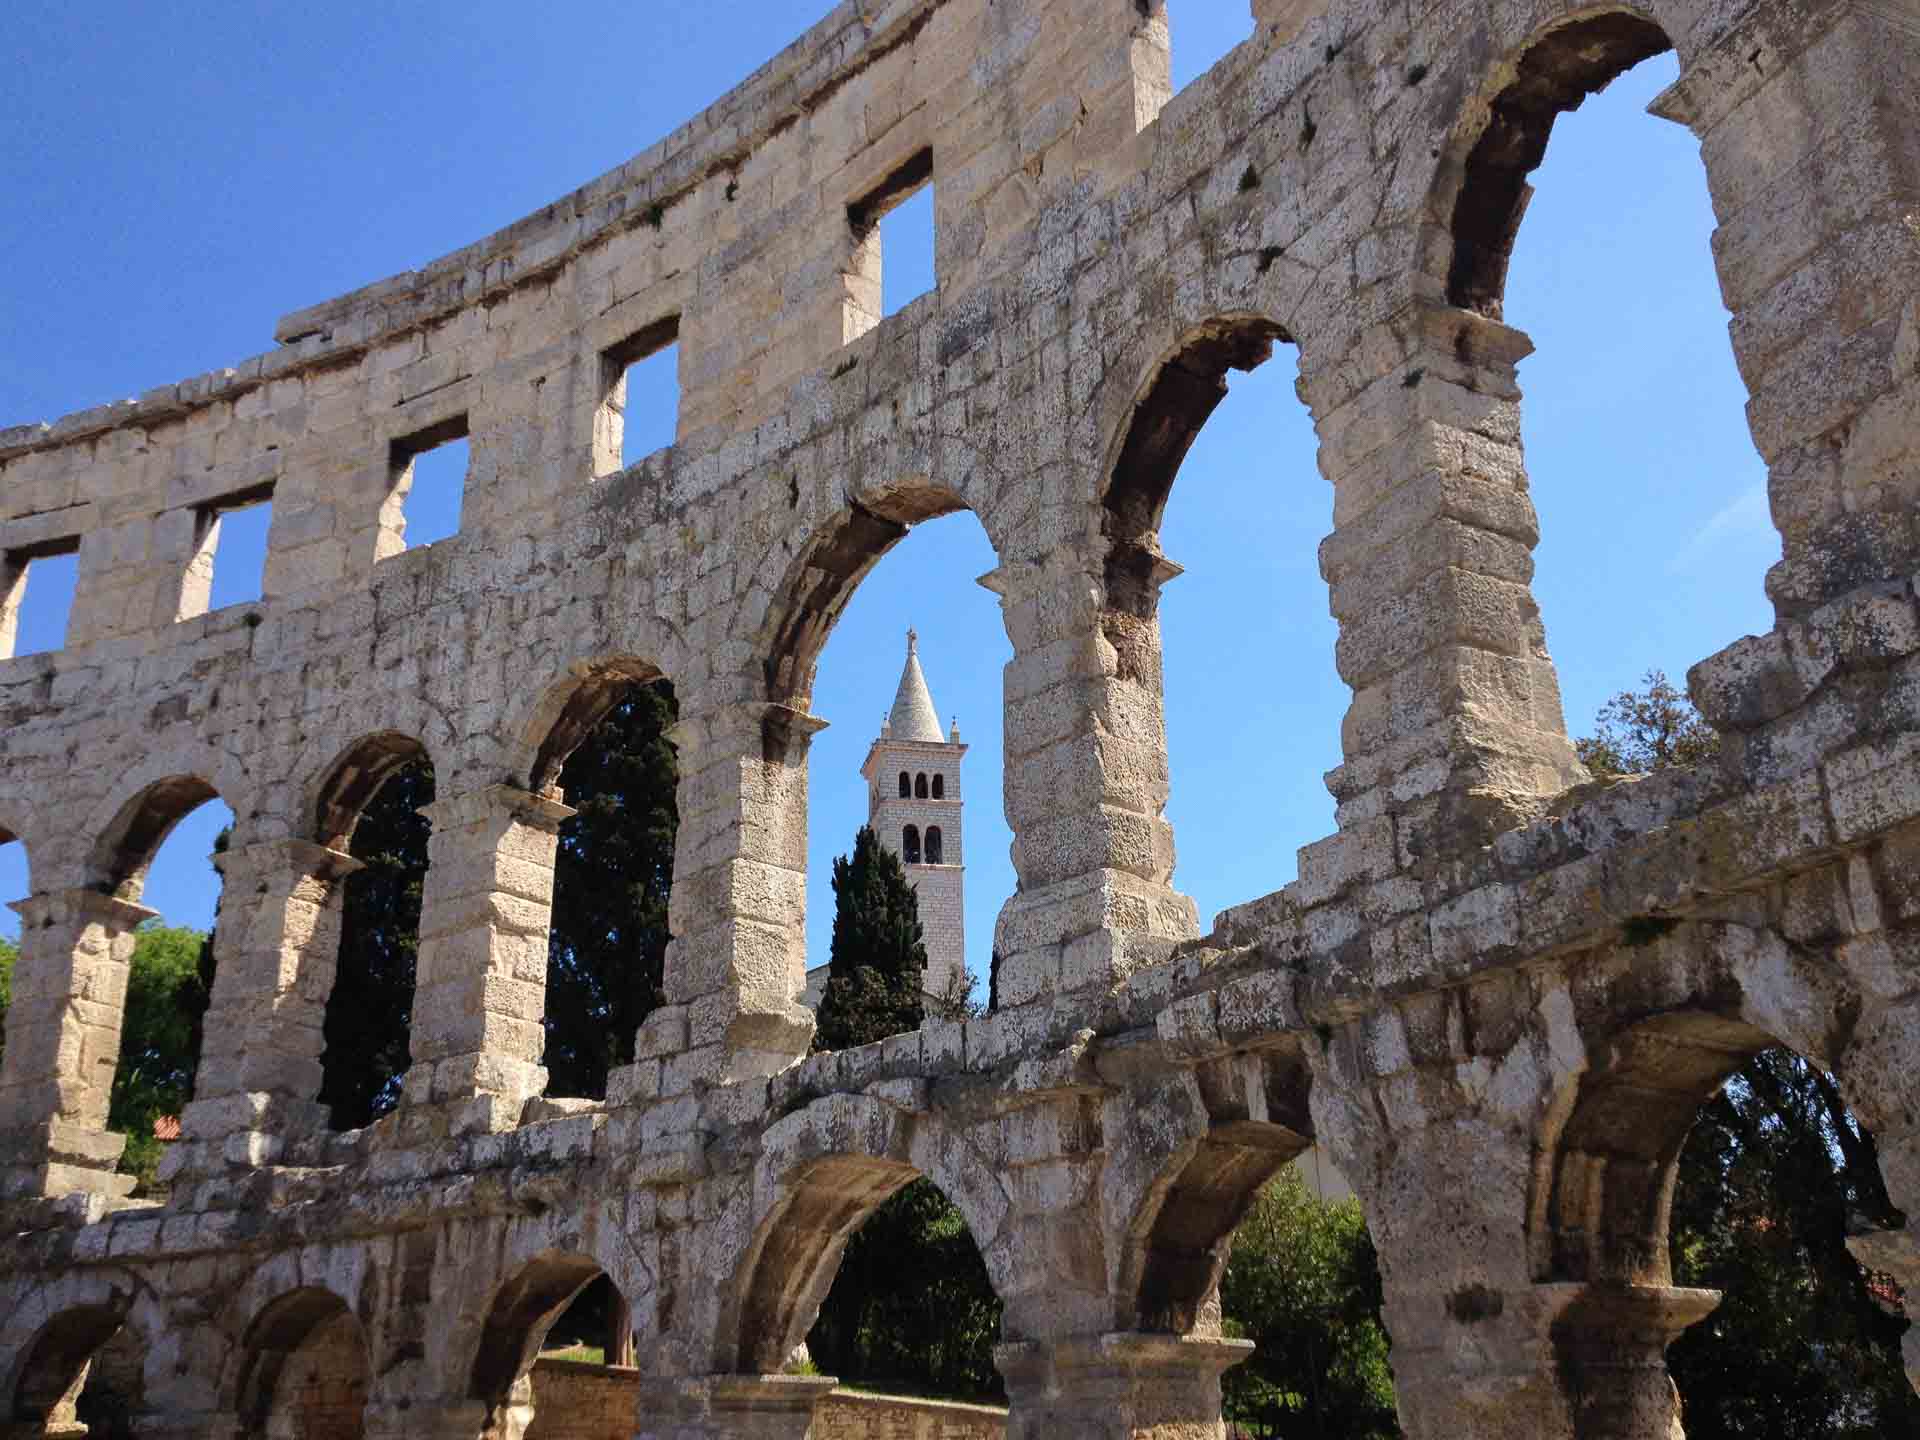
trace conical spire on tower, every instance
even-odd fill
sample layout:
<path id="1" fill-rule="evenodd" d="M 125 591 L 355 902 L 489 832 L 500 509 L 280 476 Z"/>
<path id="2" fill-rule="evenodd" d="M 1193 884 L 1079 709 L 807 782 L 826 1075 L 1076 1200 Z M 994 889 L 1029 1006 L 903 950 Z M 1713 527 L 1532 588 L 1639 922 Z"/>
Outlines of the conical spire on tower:
<path id="1" fill-rule="evenodd" d="M 888 737 L 894 740 L 944 743 L 946 739 L 939 724 L 935 707 L 917 656 L 917 633 L 910 628 L 907 634 L 907 654 L 895 701 L 889 716 Z"/>

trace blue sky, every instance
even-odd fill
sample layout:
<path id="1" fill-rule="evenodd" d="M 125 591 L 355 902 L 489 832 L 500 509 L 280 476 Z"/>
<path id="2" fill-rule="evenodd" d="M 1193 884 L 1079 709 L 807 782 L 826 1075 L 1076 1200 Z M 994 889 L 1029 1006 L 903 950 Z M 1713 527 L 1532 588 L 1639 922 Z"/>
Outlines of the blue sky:
<path id="1" fill-rule="evenodd" d="M 0 45 L 9 83 L 0 89 L 0 254 L 0 425 L 52 417 L 236 361 L 266 348 L 278 315 L 429 260 L 529 213 L 643 148 L 729 88 L 828 10 L 825 2 L 603 7 L 532 26 L 523 7 L 496 3 L 205 7 L 12 0 Z M 1658 665 L 1678 679 L 1693 661 L 1770 622 L 1761 579 L 1777 552 L 1709 256 L 1712 218 L 1693 137 L 1641 111 L 1675 71 L 1666 56 L 1645 64 L 1557 127 L 1511 270 L 1506 313 L 1538 346 L 1521 368 L 1530 474 L 1543 528 L 1535 583 L 1575 734 L 1608 696 Z M 1316 557 L 1333 508 L 1287 350 L 1234 386 L 1188 458 L 1169 505 L 1163 548 L 1186 569 L 1161 602 L 1179 884 L 1211 915 L 1290 880 L 1296 849 L 1333 829 L 1323 773 L 1335 764 L 1347 692 L 1332 668 L 1334 633 Z M 812 748 L 809 957 L 824 961 L 832 913 L 828 869 L 866 815 L 858 769 L 897 683 L 907 625 L 917 626 L 934 701 L 972 747 L 966 763 L 969 964 L 984 971 L 996 912 L 1014 885 L 1000 803 L 1000 681 L 1010 651 L 994 597 L 973 583 L 995 563 L 977 522 L 961 514 L 916 529 L 864 582 L 822 657 L 814 709 L 831 723 Z M 154 868 L 145 900 L 178 923 L 206 924 L 216 892 L 206 856 L 224 814 L 212 803 L 175 829 Z M 1242 0 L 1177 0 L 1173 7 L 1176 84 L 1183 84 L 1250 31 Z M 434 455 L 418 463 L 407 538 L 415 544 L 457 528 L 459 456 Z M 927 286 L 926 216 L 904 206 L 883 236 L 889 310 Z M 629 442 L 635 458 L 671 431 L 671 358 L 645 364 L 629 386 Z M 257 595 L 260 515 L 224 520 L 215 605 Z M 27 891 L 19 845 L 0 847 L 0 902 Z M 29 610 L 60 609 L 58 574 L 33 574 Z"/>

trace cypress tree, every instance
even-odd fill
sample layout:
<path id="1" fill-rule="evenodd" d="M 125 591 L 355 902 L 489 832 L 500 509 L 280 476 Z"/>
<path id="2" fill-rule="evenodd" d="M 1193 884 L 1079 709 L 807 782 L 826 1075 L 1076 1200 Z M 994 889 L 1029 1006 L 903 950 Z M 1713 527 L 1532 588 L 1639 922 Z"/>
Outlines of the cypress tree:
<path id="1" fill-rule="evenodd" d="M 927 960 L 916 897 L 898 857 L 881 845 L 870 826 L 858 831 L 852 856 L 835 858 L 832 879 L 836 902 L 828 980 L 819 1010 L 814 1049 L 839 1051 L 919 1028 L 924 1019 L 923 978 Z"/>

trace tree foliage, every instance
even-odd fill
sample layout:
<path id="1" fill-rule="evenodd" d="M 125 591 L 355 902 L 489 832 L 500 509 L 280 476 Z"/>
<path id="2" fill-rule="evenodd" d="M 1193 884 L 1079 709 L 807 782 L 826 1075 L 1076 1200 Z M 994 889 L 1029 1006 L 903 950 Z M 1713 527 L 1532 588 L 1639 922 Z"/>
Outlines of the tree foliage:
<path id="1" fill-rule="evenodd" d="M 603 1097 L 610 1067 L 631 1060 L 637 1027 L 661 1000 L 677 825 L 677 756 L 666 734 L 677 718 L 677 704 L 670 684 L 632 686 L 568 759 L 559 779 L 567 803 L 578 812 L 560 827 L 550 931 L 546 1000 L 548 1092 L 553 1095 Z"/>
<path id="2" fill-rule="evenodd" d="M 392 1109 L 398 1103 L 401 1081 L 410 1063 L 409 1032 L 414 997 L 422 895 L 427 868 L 430 822 L 417 811 L 435 798 L 431 763 L 421 760 L 402 767 L 387 779 L 362 811 L 347 848 L 365 866 L 346 880 L 338 964 L 324 1019 L 323 1081 L 319 1101 L 331 1109 L 334 1129 L 359 1129 Z"/>
<path id="3" fill-rule="evenodd" d="M 1576 753 L 1596 779 L 1652 772 L 1670 766 L 1690 766 L 1708 761 L 1718 754 L 1719 737 L 1696 711 L 1686 693 L 1671 684 L 1663 671 L 1655 667 L 1644 674 L 1641 690 L 1619 692 L 1600 709 L 1594 735 L 1574 741 Z"/>
<path id="4" fill-rule="evenodd" d="M 1399 1435 L 1386 1332 L 1381 1322 L 1382 1289 L 1376 1254 L 1357 1200 L 1326 1204 L 1311 1193 L 1298 1171 L 1289 1166 L 1263 1188 L 1236 1232 L 1220 1295 L 1229 1334 L 1257 1342 L 1254 1355 L 1222 1377 L 1223 1410 L 1228 1419 L 1258 1434 L 1277 1438 L 1339 1436 L 1346 1440 L 1388 1440 Z"/>
<path id="5" fill-rule="evenodd" d="M 155 1120 L 177 1116 L 192 1097 L 213 973 L 211 936 L 196 930 L 148 921 L 138 931 L 130 960 L 119 1056 L 109 1097 L 108 1127 L 128 1137 L 118 1168 L 137 1177 L 137 1191 L 151 1188 L 164 1147 L 154 1134 Z"/>
<path id="6" fill-rule="evenodd" d="M 1899 1343 L 1907 1324 L 1891 1303 L 1891 1281 L 1865 1272 L 1844 1245 L 1849 1229 L 1900 1224 L 1885 1189 L 1873 1140 L 1850 1115 L 1832 1078 L 1796 1054 L 1776 1048 L 1754 1057 L 1703 1108 L 1680 1157 L 1669 1236 L 1676 1284 L 1721 1289 L 1726 1297 L 1713 1315 L 1681 1336 L 1669 1350 L 1668 1363 L 1683 1399 L 1688 1440 L 1821 1437 L 1845 1440 L 1920 1433 L 1920 1403 L 1905 1377 Z"/>
<path id="7" fill-rule="evenodd" d="M 0 936 L 0 1022 L 2 1022 L 10 1005 L 13 973 L 19 954 L 18 944 Z M 4 1027 L 0 1024 L 0 1056 L 4 1056 Z"/>
<path id="8" fill-rule="evenodd" d="M 841 1050 L 919 1028 L 926 1017 L 922 986 L 927 959 L 915 895 L 900 859 L 882 845 L 870 827 L 863 826 L 857 833 L 852 855 L 835 858 L 832 883 L 836 902 L 828 980 L 817 1015 L 815 1050 Z"/>

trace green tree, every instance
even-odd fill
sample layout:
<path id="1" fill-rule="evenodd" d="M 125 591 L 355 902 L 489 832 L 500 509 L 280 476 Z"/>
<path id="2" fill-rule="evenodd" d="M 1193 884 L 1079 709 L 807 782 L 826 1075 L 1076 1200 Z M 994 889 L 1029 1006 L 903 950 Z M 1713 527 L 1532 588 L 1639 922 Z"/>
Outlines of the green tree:
<path id="1" fill-rule="evenodd" d="M 832 882 L 836 904 L 827 983 L 817 1016 L 815 1050 L 842 1050 L 920 1028 L 926 1015 L 922 986 L 927 960 L 915 894 L 898 857 L 881 845 L 871 828 L 863 826 L 857 833 L 852 855 L 835 858 Z"/>
<path id="2" fill-rule="evenodd" d="M 1298 1171 L 1289 1166 L 1263 1188 L 1236 1232 L 1220 1295 L 1229 1334 L 1257 1342 L 1255 1354 L 1222 1377 L 1223 1412 L 1228 1419 L 1270 1438 L 1341 1436 L 1345 1440 L 1388 1440 L 1399 1435 L 1387 1336 L 1380 1318 L 1382 1292 L 1377 1257 L 1357 1200 L 1326 1204 L 1311 1193 Z"/>
<path id="3" fill-rule="evenodd" d="M 666 734 L 677 718 L 677 703 L 669 683 L 631 687 L 567 760 L 559 779 L 567 803 L 578 812 L 559 829 L 546 992 L 546 1063 L 550 1095 L 603 1097 L 610 1067 L 631 1060 L 637 1027 L 661 1000 L 677 825 L 677 756 Z"/>
<path id="4" fill-rule="evenodd" d="M 330 1106 L 335 1129 L 361 1128 L 397 1105 L 401 1080 L 410 1062 L 409 1031 L 414 995 L 421 903 L 428 858 L 429 821 L 416 812 L 435 797 L 432 765 L 422 759 L 399 769 L 380 787 L 359 818 L 347 848 L 365 867 L 347 879 L 336 978 L 324 1012 L 321 1103 Z"/>
<path id="5" fill-rule="evenodd" d="M 0 937 L 0 1056 L 4 1056 L 4 1018 L 10 1003 L 13 972 L 19 956 L 19 948 L 16 942 Z"/>
<path id="6" fill-rule="evenodd" d="M 1595 735 L 1575 740 L 1575 751 L 1596 779 L 1647 773 L 1673 765 L 1690 766 L 1710 760 L 1718 754 L 1719 738 L 1694 708 L 1685 692 L 1672 685 L 1663 671 L 1655 667 L 1644 674 L 1641 690 L 1619 692 L 1602 706 L 1597 717 Z"/>
<path id="7" fill-rule="evenodd" d="M 1872 1138 L 1852 1119 L 1831 1077 L 1792 1052 L 1774 1048 L 1753 1058 L 1704 1107 L 1681 1153 L 1669 1237 L 1676 1284 L 1721 1289 L 1726 1297 L 1710 1317 L 1682 1335 L 1668 1351 L 1669 1366 L 1685 1403 L 1688 1440 L 1742 1440 L 1818 1436 L 1844 1440 L 1920 1433 L 1920 1403 L 1905 1377 L 1899 1343 L 1906 1326 L 1888 1277 L 1868 1274 L 1844 1245 L 1851 1229 L 1901 1224 L 1884 1187 Z"/>
<path id="8" fill-rule="evenodd" d="M 211 990 L 211 937 L 196 930 L 148 921 L 139 928 L 130 960 L 119 1056 L 109 1100 L 108 1127 L 128 1137 L 118 1168 L 137 1177 L 137 1192 L 151 1189 L 164 1148 L 153 1132 L 156 1119 L 178 1116 L 192 1096 L 201 1045 L 202 1025 Z"/>

